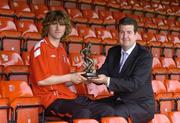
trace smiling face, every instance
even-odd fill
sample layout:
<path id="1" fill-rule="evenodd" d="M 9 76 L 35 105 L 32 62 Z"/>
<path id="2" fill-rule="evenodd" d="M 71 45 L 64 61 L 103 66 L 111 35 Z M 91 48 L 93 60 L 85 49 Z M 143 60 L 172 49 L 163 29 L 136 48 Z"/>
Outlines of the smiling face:
<path id="1" fill-rule="evenodd" d="M 120 28 L 119 35 L 119 42 L 122 47 L 124 50 L 128 50 L 130 48 L 136 43 L 137 35 L 137 34 L 134 30 L 134 26 L 132 25 L 120 25 L 120 26 L 119 30 Z"/>
<path id="2" fill-rule="evenodd" d="M 62 25 L 56 22 L 51 24 L 50 23 L 48 30 L 48 37 L 53 40 L 57 40 L 60 41 L 60 40 L 65 33 L 66 27 L 65 25 Z"/>

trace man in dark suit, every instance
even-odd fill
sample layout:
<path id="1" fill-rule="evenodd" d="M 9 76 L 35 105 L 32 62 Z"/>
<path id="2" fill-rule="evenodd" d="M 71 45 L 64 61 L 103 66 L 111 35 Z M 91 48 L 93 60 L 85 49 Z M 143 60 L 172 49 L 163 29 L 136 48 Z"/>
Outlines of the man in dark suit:
<path id="1" fill-rule="evenodd" d="M 151 75 L 152 57 L 150 52 L 143 47 L 136 43 L 137 35 L 137 23 L 134 19 L 126 17 L 120 20 L 119 27 L 119 45 L 111 48 L 108 52 L 108 54 L 104 64 L 97 72 L 99 77 L 91 80 L 97 84 L 105 84 L 109 90 L 114 92 L 114 96 L 99 101 L 105 102 L 114 107 L 117 116 L 121 116 L 126 118 L 131 117 L 133 123 L 146 123 L 153 118 L 154 114 L 154 100 L 152 88 L 151 83 Z"/>

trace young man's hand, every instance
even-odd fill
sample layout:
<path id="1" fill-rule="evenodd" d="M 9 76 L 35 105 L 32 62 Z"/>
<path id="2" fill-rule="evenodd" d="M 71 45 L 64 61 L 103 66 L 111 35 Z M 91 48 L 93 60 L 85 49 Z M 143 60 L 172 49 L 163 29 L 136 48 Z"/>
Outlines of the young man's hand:
<path id="1" fill-rule="evenodd" d="M 71 82 L 76 83 L 74 84 L 78 84 L 82 82 L 87 80 L 87 78 L 83 77 L 82 74 L 86 73 L 84 72 L 79 72 L 75 73 L 72 73 L 71 76 Z"/>

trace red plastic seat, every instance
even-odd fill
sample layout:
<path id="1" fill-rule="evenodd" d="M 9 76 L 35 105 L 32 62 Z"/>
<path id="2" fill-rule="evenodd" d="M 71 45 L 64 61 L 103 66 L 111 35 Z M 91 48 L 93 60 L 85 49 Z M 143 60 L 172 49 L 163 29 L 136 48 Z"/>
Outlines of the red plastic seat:
<path id="1" fill-rule="evenodd" d="M 79 22 L 86 23 L 87 21 L 87 19 L 85 17 L 84 18 L 82 13 L 79 9 L 75 8 L 68 8 L 67 11 L 70 17 L 73 22 Z"/>
<path id="2" fill-rule="evenodd" d="M 175 101 L 173 97 L 173 94 L 172 93 L 168 93 L 165 86 L 162 81 L 158 80 L 152 80 L 152 85 L 155 98 L 156 102 L 156 106 L 155 109 L 158 110 L 156 111 L 164 114 L 167 114 L 173 110 L 174 109 L 174 105 Z"/>
<path id="3" fill-rule="evenodd" d="M 74 27 L 72 27 L 71 32 L 66 39 L 66 43 L 68 44 L 68 52 L 71 53 L 79 53 L 82 48 L 83 44 L 83 39 L 78 33 L 77 29 Z"/>
<path id="4" fill-rule="evenodd" d="M 171 59 L 174 55 L 174 45 L 172 41 L 168 41 L 167 35 L 162 33 L 160 34 L 155 34 L 156 38 L 157 41 L 162 42 L 161 46 L 163 50 L 161 51 L 163 51 L 162 55 L 165 57 L 171 57 Z"/>
<path id="5" fill-rule="evenodd" d="M 177 69 L 178 68 L 180 68 L 180 57 L 175 59 Z"/>
<path id="6" fill-rule="evenodd" d="M 12 120 L 15 120 L 15 122 L 20 123 L 27 123 L 27 121 L 29 122 L 38 123 L 39 121 L 39 112 L 38 108 L 40 105 L 40 99 L 36 97 L 33 97 L 33 94 L 31 89 L 27 83 L 28 82 L 22 81 L 1 81 L 0 86 L 2 93 L 3 98 L 7 98 L 9 99 L 9 103 L 12 108 L 13 106 L 14 112 L 14 116 L 13 114 Z"/>
<path id="7" fill-rule="evenodd" d="M 75 119 L 74 118 L 73 123 L 100 123 L 94 119 Z"/>
<path id="8" fill-rule="evenodd" d="M 22 52 L 21 57 L 22 55 L 22 59 L 24 63 L 24 65 L 30 65 L 30 52 Z"/>
<path id="9" fill-rule="evenodd" d="M 120 7 L 120 6 L 116 0 L 108 0 L 107 2 L 107 6 L 111 8 L 114 8 L 119 9 Z"/>
<path id="10" fill-rule="evenodd" d="M 179 123 L 180 121 L 180 112 L 176 112 L 178 111 L 174 112 L 170 112 L 168 116 L 171 122 L 172 123 Z"/>
<path id="11" fill-rule="evenodd" d="M 99 16 L 103 21 L 103 24 L 115 24 L 116 21 L 113 17 L 112 12 L 105 10 L 98 10 Z"/>
<path id="12" fill-rule="evenodd" d="M 176 68 L 176 65 L 174 60 L 172 59 L 174 58 L 167 58 L 163 57 L 160 59 L 163 67 L 166 68 L 167 68 L 168 71 L 170 76 L 170 79 L 175 79 L 180 80 L 180 68 Z"/>
<path id="13" fill-rule="evenodd" d="M 31 10 L 27 3 L 25 2 L 27 1 L 10 1 L 10 5 L 13 10 L 15 11 L 15 15 L 20 19 L 22 18 L 29 19 L 35 19 L 35 15 L 32 11 L 31 13 Z"/>
<path id="14" fill-rule="evenodd" d="M 147 46 L 150 47 L 152 53 L 154 57 L 160 57 L 161 55 L 162 50 L 161 46 L 161 42 L 157 42 L 156 39 L 155 34 L 151 32 L 147 33 L 145 33 L 141 36 L 143 36 L 143 40 L 147 42 Z"/>
<path id="15" fill-rule="evenodd" d="M 41 19 L 45 17 L 45 14 L 49 11 L 47 6 L 44 4 L 31 4 L 31 7 L 30 5 L 32 12 L 34 12 L 37 19 Z"/>
<path id="16" fill-rule="evenodd" d="M 83 59 L 81 54 L 79 53 L 70 53 L 69 56 L 69 58 L 71 66 L 71 71 L 83 71 L 84 67 L 83 66 Z"/>
<path id="17" fill-rule="evenodd" d="M 102 53 L 102 44 L 101 46 L 102 43 L 100 38 L 97 38 L 96 34 L 94 30 L 86 26 L 78 26 L 77 28 L 80 36 L 84 38 L 83 39 L 85 43 L 90 43 L 88 42 L 92 43 L 91 49 L 92 53 L 93 53 L 96 54 L 94 53 L 98 54 Z"/>
<path id="18" fill-rule="evenodd" d="M 97 12 L 94 11 L 90 9 L 84 9 L 86 10 L 82 10 L 82 12 L 85 18 L 86 17 L 88 19 L 88 23 L 93 24 L 103 24 L 103 20 L 101 20 Z"/>
<path id="19" fill-rule="evenodd" d="M 14 79 L 18 80 L 18 79 L 27 81 L 28 83 L 28 80 L 29 70 L 27 65 L 24 65 L 23 61 L 20 55 L 17 53 L 13 51 L 0 51 L 0 64 L 4 66 L 3 72 L 7 75 L 7 79 L 9 80 Z"/>
<path id="20" fill-rule="evenodd" d="M 163 114 L 155 114 L 154 117 L 149 123 L 171 123 L 167 116 Z"/>
<path id="21" fill-rule="evenodd" d="M 1 15 L 7 17 L 5 16 L 9 16 L 13 17 L 14 15 L 14 10 L 10 9 L 10 7 L 7 0 L 2 0 L 0 3 L 0 11 Z"/>
<path id="22" fill-rule="evenodd" d="M 10 108 L 8 104 L 8 102 L 9 104 L 8 99 L 2 98 L 1 93 L 0 96 L 0 117 L 1 121 L 0 122 L 7 123 L 8 123 L 9 119 L 10 120 L 8 112 L 10 111 Z"/>
<path id="23" fill-rule="evenodd" d="M 63 11 L 61 10 L 65 11 L 64 7 L 62 6 L 58 6 L 60 5 L 56 6 L 58 5 L 50 5 L 49 8 L 49 10 L 53 11 L 54 10 L 58 10 Z"/>
<path id="24" fill-rule="evenodd" d="M 168 79 L 168 72 L 166 68 L 163 68 L 161 63 L 158 57 L 153 57 L 152 72 L 153 78 L 157 80 L 162 80 L 162 81 L 166 79 Z"/>
<path id="25" fill-rule="evenodd" d="M 105 48 L 104 46 L 105 50 L 105 53 L 107 53 L 109 49 L 110 48 L 115 45 L 117 45 L 117 41 L 118 43 L 117 39 L 113 38 L 112 34 L 111 34 L 110 30 L 109 30 L 105 28 L 96 28 L 97 39 L 98 38 L 100 38 L 101 39 L 103 44 L 105 44 Z"/>
<path id="26" fill-rule="evenodd" d="M 155 23 L 158 27 L 158 29 L 167 30 L 169 29 L 168 25 L 163 22 L 165 21 L 161 18 L 152 18 L 153 23 Z"/>
<path id="27" fill-rule="evenodd" d="M 21 33 L 17 31 L 16 24 L 15 26 L 14 22 L 12 18 L 0 18 L 0 24 L 1 22 L 0 28 L 0 32 L 1 44 L 2 42 L 1 47 L 1 49 L 6 50 L 13 50 L 18 52 L 19 54 L 20 52 L 20 41 Z"/>
<path id="28" fill-rule="evenodd" d="M 40 40 L 42 38 L 40 33 L 39 33 L 37 28 L 34 22 L 33 21 L 25 20 L 19 20 L 21 21 L 16 21 L 17 30 L 22 33 L 23 40 L 22 41 L 21 47 L 23 50 L 30 51 L 36 42 Z"/>
<path id="29" fill-rule="evenodd" d="M 126 119 L 122 117 L 104 117 L 101 119 L 101 123 L 128 123 Z"/>
<path id="30" fill-rule="evenodd" d="M 98 69 L 103 65 L 106 58 L 106 56 L 102 55 L 93 55 L 91 56 L 94 62 L 96 69 Z"/>
<path id="31" fill-rule="evenodd" d="M 117 24 L 119 21 L 120 20 L 126 16 L 125 13 L 124 13 L 117 11 L 113 11 L 112 13 L 113 17 L 116 21 Z"/>

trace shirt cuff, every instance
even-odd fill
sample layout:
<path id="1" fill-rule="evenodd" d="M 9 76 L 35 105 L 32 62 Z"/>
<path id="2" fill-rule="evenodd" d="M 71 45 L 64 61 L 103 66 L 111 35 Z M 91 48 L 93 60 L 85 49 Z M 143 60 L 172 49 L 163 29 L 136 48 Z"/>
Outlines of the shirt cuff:
<path id="1" fill-rule="evenodd" d="M 105 85 L 108 87 L 109 87 L 110 83 L 110 76 L 109 78 L 108 76 L 107 81 Z"/>

